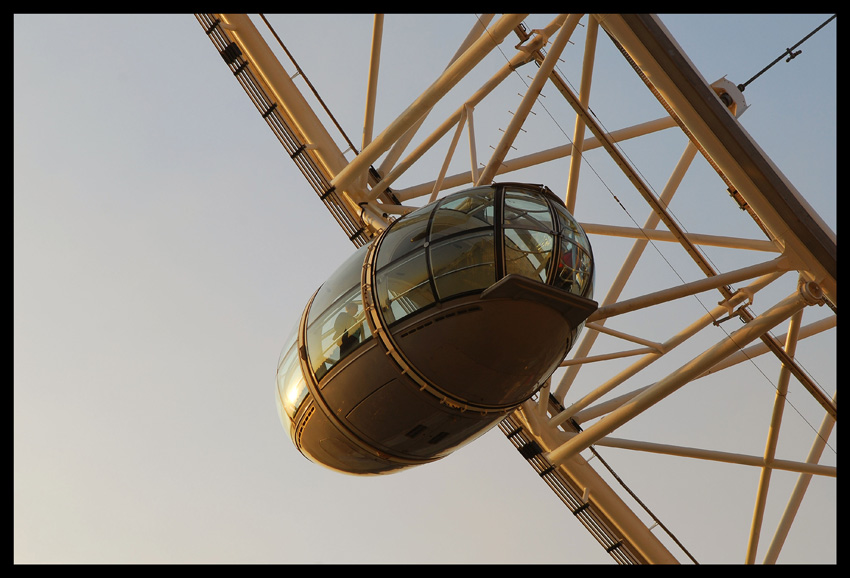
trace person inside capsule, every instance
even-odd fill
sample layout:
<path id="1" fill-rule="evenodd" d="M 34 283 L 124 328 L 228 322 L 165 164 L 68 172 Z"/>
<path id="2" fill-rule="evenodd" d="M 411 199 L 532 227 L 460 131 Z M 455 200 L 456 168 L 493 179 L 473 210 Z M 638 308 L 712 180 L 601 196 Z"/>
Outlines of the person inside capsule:
<path id="1" fill-rule="evenodd" d="M 338 363 L 352 352 L 369 335 L 362 307 L 360 289 L 358 285 L 335 302 L 314 321 L 309 326 L 307 336 L 309 354 L 316 376 L 319 380 Z"/>
<path id="2" fill-rule="evenodd" d="M 359 345 L 361 339 L 363 319 L 357 320 L 358 310 L 358 304 L 352 301 L 345 304 L 345 310 L 337 316 L 334 325 L 338 348 L 338 359 L 344 358 Z"/>

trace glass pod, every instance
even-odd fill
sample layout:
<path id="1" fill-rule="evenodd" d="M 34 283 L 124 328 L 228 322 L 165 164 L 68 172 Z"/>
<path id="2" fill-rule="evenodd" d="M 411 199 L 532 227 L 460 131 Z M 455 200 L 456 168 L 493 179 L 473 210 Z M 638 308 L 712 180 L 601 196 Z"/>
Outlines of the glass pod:
<path id="1" fill-rule="evenodd" d="M 353 475 L 386 473 L 440 459 L 480 435 L 539 390 L 570 349 L 590 313 L 594 312 L 592 251 L 585 233 L 555 195 L 545 186 L 509 183 L 474 188 L 446 196 L 397 220 L 370 244 L 357 250 L 314 295 L 278 365 L 278 403 L 281 419 L 299 450 L 312 461 Z"/>

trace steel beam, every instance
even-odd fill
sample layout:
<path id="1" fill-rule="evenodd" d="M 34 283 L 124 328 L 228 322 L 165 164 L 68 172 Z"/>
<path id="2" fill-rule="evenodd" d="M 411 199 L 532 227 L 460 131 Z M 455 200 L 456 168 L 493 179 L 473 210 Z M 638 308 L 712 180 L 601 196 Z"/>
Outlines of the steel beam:
<path id="1" fill-rule="evenodd" d="M 548 454 L 546 459 L 558 465 L 583 450 L 662 400 L 723 359 L 733 352 L 746 345 L 798 311 L 811 304 L 819 297 L 819 289 L 815 283 L 801 284 L 800 290 L 791 295 L 693 360 L 647 389 L 624 405 Z"/>
<path id="2" fill-rule="evenodd" d="M 835 235 L 742 127 L 686 56 L 656 15 L 625 14 L 621 15 L 598 15 L 601 25 L 625 50 L 673 110 L 686 129 L 710 159 L 752 208 L 773 237 L 783 243 L 807 278 L 819 284 L 827 300 L 837 308 L 837 244 Z"/>

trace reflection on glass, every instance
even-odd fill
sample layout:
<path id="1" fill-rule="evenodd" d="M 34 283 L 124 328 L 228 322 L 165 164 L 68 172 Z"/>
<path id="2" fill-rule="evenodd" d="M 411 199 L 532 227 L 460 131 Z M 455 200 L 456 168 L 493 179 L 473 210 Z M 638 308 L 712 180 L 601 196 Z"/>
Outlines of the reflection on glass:
<path id="1" fill-rule="evenodd" d="M 494 252 L 493 232 L 490 230 L 483 233 L 453 238 L 445 242 L 430 246 L 430 260 L 438 296 L 441 300 L 456 295 L 475 290 L 482 290 L 490 286 L 495 280 L 496 274 Z"/>
<path id="2" fill-rule="evenodd" d="M 544 199 L 520 191 L 506 190 L 504 204 L 504 222 L 505 226 L 529 228 L 545 231 L 553 231 L 554 227 L 548 205 Z"/>
<path id="3" fill-rule="evenodd" d="M 485 289 L 503 275 L 516 274 L 586 296 L 591 278 L 590 245 L 582 229 L 562 204 L 544 187 L 511 184 L 501 188 L 494 186 L 480 187 L 449 195 L 437 203 L 420 208 L 393 224 L 381 241 L 375 263 L 375 282 L 380 308 L 387 323 L 391 324 L 439 301 Z"/>
<path id="4" fill-rule="evenodd" d="M 317 380 L 321 380 L 328 370 L 351 353 L 371 335 L 368 325 L 365 321 L 365 313 L 363 309 L 360 289 L 359 285 L 334 303 L 307 327 L 307 351 L 311 366 L 316 375 Z"/>
<path id="5" fill-rule="evenodd" d="M 561 235 L 570 238 L 581 246 L 586 251 L 590 251 L 590 243 L 583 231 L 575 220 L 565 207 L 557 203 L 552 203 L 558 215 L 560 224 Z"/>
<path id="6" fill-rule="evenodd" d="M 419 251 L 378 271 L 376 277 L 379 304 L 387 325 L 401 319 L 433 303 L 434 297 L 429 283 L 427 266 L 424 251 Z"/>
<path id="7" fill-rule="evenodd" d="M 297 343 L 293 343 L 279 364 L 277 375 L 277 385 L 281 402 L 285 413 L 289 420 L 293 420 L 301 404 L 306 397 L 308 390 L 301 370 L 297 353 Z"/>
<path id="8" fill-rule="evenodd" d="M 409 214 L 394 224 L 381 242 L 380 250 L 376 263 L 376 268 L 380 268 L 392 262 L 416 249 L 422 248 L 425 242 L 426 231 L 431 213 L 431 207 L 426 210 L 420 209 Z"/>
<path id="9" fill-rule="evenodd" d="M 492 227 L 494 218 L 494 209 L 493 205 L 494 189 L 489 187 L 470 190 L 458 197 L 448 197 L 440 204 L 435 212 L 429 235 L 429 242 L 464 231 L 468 231 L 485 227 Z"/>
<path id="10" fill-rule="evenodd" d="M 580 254 L 580 266 L 576 275 L 580 288 L 581 292 L 580 294 L 588 298 L 592 298 L 593 292 L 592 259 L 586 252 L 582 251 Z"/>
<path id="11" fill-rule="evenodd" d="M 553 240 L 551 235 L 540 231 L 521 229 L 505 229 L 505 274 L 518 274 L 538 281 L 547 282 L 548 269 L 553 247 Z"/>
<path id="12" fill-rule="evenodd" d="M 576 265 L 578 261 L 579 248 L 567 237 L 560 237 L 560 255 L 556 267 L 554 281 L 555 286 L 575 294 L 581 294 L 580 287 L 576 282 Z"/>

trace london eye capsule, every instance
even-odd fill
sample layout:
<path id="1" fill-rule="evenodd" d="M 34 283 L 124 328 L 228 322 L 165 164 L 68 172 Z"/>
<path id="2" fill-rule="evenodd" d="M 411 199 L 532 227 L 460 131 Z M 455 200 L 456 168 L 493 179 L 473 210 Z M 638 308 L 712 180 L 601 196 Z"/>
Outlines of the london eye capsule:
<path id="1" fill-rule="evenodd" d="M 560 199 L 544 186 L 512 183 L 478 187 L 452 194 L 397 219 L 371 243 L 359 249 L 316 291 L 282 352 L 277 371 L 277 397 L 279 417 L 300 452 L 314 462 L 344 473 L 365 475 L 389 473 L 440 459 L 489 430 L 542 387 L 568 352 L 597 303 L 592 300 L 594 268 L 590 241 Z"/>

